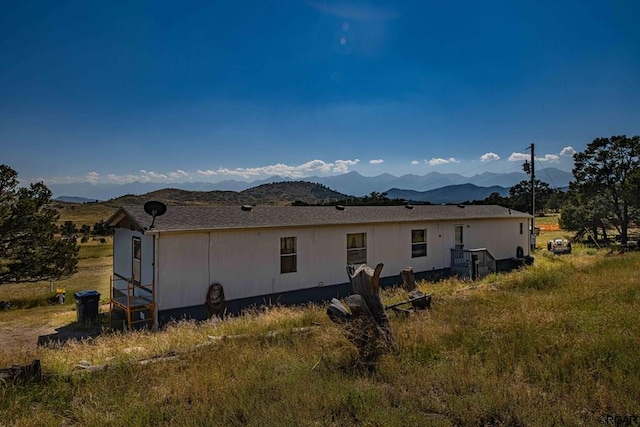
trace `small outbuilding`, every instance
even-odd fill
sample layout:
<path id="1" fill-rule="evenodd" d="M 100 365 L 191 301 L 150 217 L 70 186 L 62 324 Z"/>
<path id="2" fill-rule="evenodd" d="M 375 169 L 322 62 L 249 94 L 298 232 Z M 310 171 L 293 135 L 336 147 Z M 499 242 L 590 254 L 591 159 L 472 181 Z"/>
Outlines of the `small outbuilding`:
<path id="1" fill-rule="evenodd" d="M 206 300 L 210 287 L 215 284 L 218 299 L 221 291 L 228 311 L 236 312 L 252 304 L 279 303 L 287 304 L 330 299 L 348 294 L 349 286 L 345 268 L 350 264 L 385 264 L 380 283 L 399 283 L 399 271 L 410 265 L 418 278 L 454 274 L 475 278 L 491 272 L 505 270 L 529 257 L 531 215 L 499 206 L 473 205 L 410 205 L 402 206 L 275 207 L 271 206 L 216 207 L 169 206 L 165 214 L 153 220 L 141 206 L 126 206 L 117 210 L 107 222 L 115 229 L 113 251 L 112 310 L 124 310 L 128 324 L 145 321 L 156 325 L 174 318 L 190 317 L 202 319 L 208 316 Z"/>

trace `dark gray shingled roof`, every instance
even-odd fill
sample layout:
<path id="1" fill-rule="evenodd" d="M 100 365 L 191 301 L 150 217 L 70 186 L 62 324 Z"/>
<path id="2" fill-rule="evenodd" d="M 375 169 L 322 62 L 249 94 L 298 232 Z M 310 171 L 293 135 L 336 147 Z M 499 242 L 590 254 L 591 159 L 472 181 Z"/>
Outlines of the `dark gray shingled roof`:
<path id="1" fill-rule="evenodd" d="M 207 207 L 197 206 L 169 206 L 165 215 L 156 218 L 154 231 L 177 231 L 280 227 L 381 223 L 422 221 L 509 218 L 531 218 L 528 214 L 493 205 L 469 205 L 462 207 L 454 205 L 415 205 L 412 210 L 404 206 L 348 206 L 342 211 L 335 207 L 293 206 L 282 207 L 264 206 L 252 207 L 252 210 L 244 210 L 239 206 L 211 206 Z M 144 210 L 142 206 L 125 206 L 117 210 L 107 222 L 114 227 L 127 217 L 142 230 L 150 226 L 152 219 Z"/>

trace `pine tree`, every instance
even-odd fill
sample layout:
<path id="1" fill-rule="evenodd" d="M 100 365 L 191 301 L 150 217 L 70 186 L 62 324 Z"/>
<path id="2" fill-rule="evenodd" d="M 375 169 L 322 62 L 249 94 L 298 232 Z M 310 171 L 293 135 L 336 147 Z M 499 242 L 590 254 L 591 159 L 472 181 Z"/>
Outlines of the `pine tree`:
<path id="1" fill-rule="evenodd" d="M 27 187 L 18 187 L 17 172 L 6 165 L 0 165 L 0 283 L 19 282 L 32 282 L 44 280 L 58 280 L 69 276 L 77 270 L 78 247 L 74 239 L 58 239 L 55 234 L 58 229 L 56 222 L 59 218 L 59 212 L 51 206 L 51 191 L 41 182 L 31 184 Z"/>

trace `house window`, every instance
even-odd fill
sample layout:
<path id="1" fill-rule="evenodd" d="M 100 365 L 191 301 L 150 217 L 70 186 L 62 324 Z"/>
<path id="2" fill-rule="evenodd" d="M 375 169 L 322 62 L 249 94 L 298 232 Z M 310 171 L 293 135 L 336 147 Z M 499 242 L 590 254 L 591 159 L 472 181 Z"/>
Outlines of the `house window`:
<path id="1" fill-rule="evenodd" d="M 132 240 L 132 282 L 139 284 L 141 279 L 141 239 L 138 237 L 133 237 Z"/>
<path id="2" fill-rule="evenodd" d="M 412 258 L 423 257 L 427 256 L 427 242 L 426 244 L 427 231 L 424 229 L 420 229 L 418 230 L 412 230 Z"/>
<path id="3" fill-rule="evenodd" d="M 366 255 L 366 233 L 356 233 L 354 234 L 347 234 L 347 264 L 365 264 L 367 256 Z"/>
<path id="4" fill-rule="evenodd" d="M 519 224 L 519 234 L 522 235 L 523 233 L 523 224 L 521 221 Z"/>
<path id="5" fill-rule="evenodd" d="M 281 274 L 295 272 L 297 271 L 297 262 L 296 241 L 296 237 L 283 237 L 280 239 L 281 247 L 280 251 L 281 253 Z"/>
<path id="6" fill-rule="evenodd" d="M 454 244 L 456 249 L 463 249 L 464 247 L 463 232 L 463 225 L 456 225 L 455 228 L 455 240 Z"/>

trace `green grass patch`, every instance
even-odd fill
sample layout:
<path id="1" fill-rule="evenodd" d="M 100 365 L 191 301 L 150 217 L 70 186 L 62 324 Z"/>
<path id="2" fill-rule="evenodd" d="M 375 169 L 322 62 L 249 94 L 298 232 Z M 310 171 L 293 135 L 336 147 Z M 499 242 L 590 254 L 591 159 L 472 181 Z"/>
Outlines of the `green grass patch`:
<path id="1" fill-rule="evenodd" d="M 87 243 L 80 244 L 80 250 L 78 256 L 79 260 L 83 260 L 95 258 L 112 257 L 113 251 L 113 246 L 111 238 L 106 238 L 108 243 L 101 243 L 98 241 L 91 241 Z"/>
<path id="2" fill-rule="evenodd" d="M 566 283 L 567 277 L 571 274 L 566 264 L 560 258 L 556 258 L 537 268 L 525 269 L 513 274 L 507 286 L 509 288 L 524 291 L 530 290 L 549 291 L 561 287 Z"/>
<path id="3" fill-rule="evenodd" d="M 42 307 L 50 305 L 50 300 L 55 294 L 48 295 L 40 296 L 28 298 L 16 298 L 6 301 L 9 305 L 8 310 L 14 310 L 29 309 L 38 307 Z"/>

